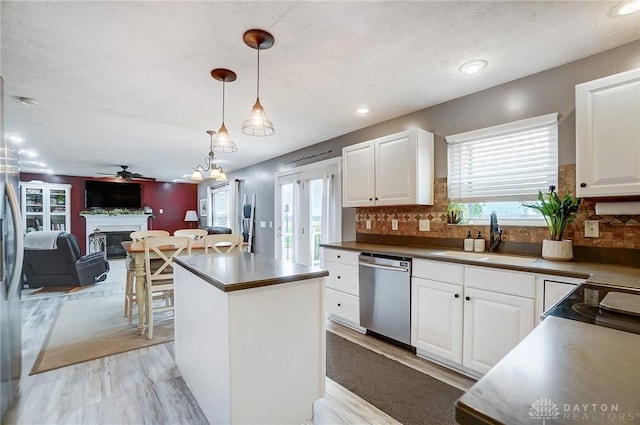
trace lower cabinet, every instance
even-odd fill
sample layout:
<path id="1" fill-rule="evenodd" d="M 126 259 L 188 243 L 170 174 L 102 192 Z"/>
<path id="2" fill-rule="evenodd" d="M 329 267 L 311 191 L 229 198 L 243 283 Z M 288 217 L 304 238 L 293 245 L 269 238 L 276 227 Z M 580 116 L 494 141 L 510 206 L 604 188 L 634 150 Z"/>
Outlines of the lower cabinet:
<path id="1" fill-rule="evenodd" d="M 528 334 L 534 328 L 534 299 L 471 288 L 465 288 L 464 295 L 463 355 L 462 366 L 483 374 L 487 372 Z"/>
<path id="2" fill-rule="evenodd" d="M 360 319 L 359 314 L 359 287 L 358 260 L 359 252 L 329 248 L 323 248 L 323 267 L 329 271 L 329 275 L 325 280 L 325 308 L 330 317 L 350 327 L 360 331 L 363 331 L 359 326 Z"/>
<path id="3" fill-rule="evenodd" d="M 414 277 L 412 281 L 412 343 L 417 349 L 434 354 L 443 359 L 458 363 L 462 363 L 463 301 L 463 286 Z"/>
<path id="4" fill-rule="evenodd" d="M 359 324 L 359 297 L 340 291 L 328 288 L 325 288 L 325 304 L 326 312 L 332 315 L 346 320 L 355 324 Z"/>
<path id="5" fill-rule="evenodd" d="M 474 374 L 484 374 L 500 360 L 534 328 L 535 278 L 532 274 L 477 267 L 455 265 L 456 269 L 451 269 L 453 265 L 423 260 L 414 260 L 419 266 L 414 268 L 412 280 L 412 345 L 416 347 L 418 353 Z M 428 279 L 429 276 L 437 276 L 446 282 Z M 445 275 L 443 267 L 451 268 Z"/>

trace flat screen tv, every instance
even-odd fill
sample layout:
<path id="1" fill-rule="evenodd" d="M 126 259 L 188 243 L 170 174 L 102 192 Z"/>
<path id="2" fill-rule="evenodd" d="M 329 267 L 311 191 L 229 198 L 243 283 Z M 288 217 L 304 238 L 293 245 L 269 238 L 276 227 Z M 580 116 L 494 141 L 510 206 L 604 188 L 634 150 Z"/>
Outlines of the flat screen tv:
<path id="1" fill-rule="evenodd" d="M 115 208 L 138 209 L 142 207 L 141 184 L 133 183 L 125 183 L 97 181 L 86 180 L 85 195 L 86 208 Z"/>

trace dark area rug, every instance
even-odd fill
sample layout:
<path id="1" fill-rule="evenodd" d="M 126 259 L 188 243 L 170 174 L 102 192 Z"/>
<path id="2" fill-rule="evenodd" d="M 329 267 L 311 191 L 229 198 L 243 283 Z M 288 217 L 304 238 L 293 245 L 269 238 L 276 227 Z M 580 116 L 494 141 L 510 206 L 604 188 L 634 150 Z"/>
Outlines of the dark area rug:
<path id="1" fill-rule="evenodd" d="M 458 389 L 402 364 L 349 341 L 330 332 L 326 332 L 327 367 L 326 372 L 328 377 L 405 425 L 436 425 L 455 424 L 454 415 L 454 403 L 464 393 Z"/>

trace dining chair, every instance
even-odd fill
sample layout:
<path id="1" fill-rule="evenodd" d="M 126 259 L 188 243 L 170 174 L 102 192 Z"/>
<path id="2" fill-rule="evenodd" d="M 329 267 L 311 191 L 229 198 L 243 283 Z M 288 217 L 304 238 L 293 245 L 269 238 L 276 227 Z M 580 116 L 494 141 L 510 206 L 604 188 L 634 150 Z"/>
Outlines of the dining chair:
<path id="1" fill-rule="evenodd" d="M 129 324 L 132 324 L 132 311 L 136 301 L 135 287 L 134 283 L 135 273 L 135 261 L 133 256 L 128 256 L 126 260 L 126 272 L 125 293 L 124 316 L 129 318 Z M 138 242 L 150 237 L 157 237 L 170 236 L 170 232 L 163 230 L 147 230 L 145 231 L 135 231 L 130 234 L 130 237 L 133 242 Z"/>
<path id="2" fill-rule="evenodd" d="M 212 234 L 204 237 L 204 242 L 205 254 L 209 253 L 209 248 L 212 248 L 215 253 L 226 253 L 238 251 L 242 251 L 243 245 L 243 237 L 238 234 Z"/>
<path id="3" fill-rule="evenodd" d="M 169 311 L 173 311 L 174 307 L 174 299 L 173 295 L 174 285 L 174 279 L 173 258 L 185 252 L 189 255 L 191 252 L 191 245 L 193 241 L 190 237 L 166 236 L 149 238 L 144 240 L 145 252 L 145 311 L 148 326 L 147 335 L 148 339 L 152 339 L 153 335 L 153 316 L 155 312 Z M 164 299 L 165 306 L 156 306 L 154 302 L 154 293 L 162 292 L 161 298 Z M 157 259 L 162 261 L 161 265 L 152 269 L 150 261 Z"/>
<path id="4" fill-rule="evenodd" d="M 201 239 L 208 235 L 208 231 L 204 229 L 181 229 L 174 231 L 173 235 L 176 236 L 185 236 L 192 237 L 192 239 L 196 240 Z"/>

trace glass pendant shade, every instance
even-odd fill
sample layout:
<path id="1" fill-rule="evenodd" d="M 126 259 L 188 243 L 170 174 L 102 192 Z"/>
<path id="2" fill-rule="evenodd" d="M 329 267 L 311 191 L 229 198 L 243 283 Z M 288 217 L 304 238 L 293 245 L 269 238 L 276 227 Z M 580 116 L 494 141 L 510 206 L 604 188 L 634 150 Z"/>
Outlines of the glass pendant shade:
<path id="1" fill-rule="evenodd" d="M 192 174 L 190 178 L 192 180 L 199 181 L 203 181 L 203 177 L 201 172 L 197 170 L 195 170 Z"/>
<path id="2" fill-rule="evenodd" d="M 224 122 L 223 122 L 214 139 L 212 145 L 212 149 L 214 152 L 225 153 L 232 153 L 237 151 L 237 147 L 229 135 Z"/>
<path id="3" fill-rule="evenodd" d="M 274 134 L 275 132 L 272 122 L 268 120 L 258 97 L 250 113 L 250 118 L 244 121 L 242 127 L 241 131 L 245 134 L 253 136 L 269 136 Z"/>

